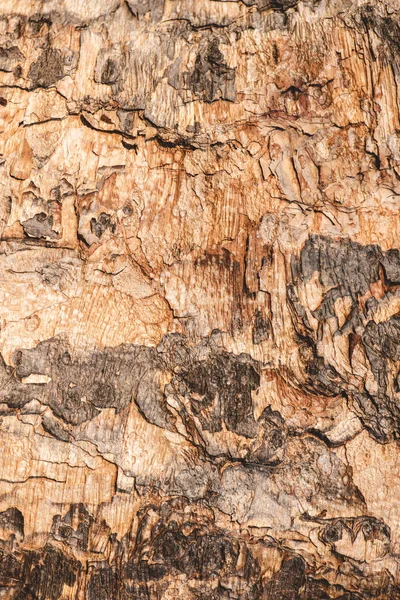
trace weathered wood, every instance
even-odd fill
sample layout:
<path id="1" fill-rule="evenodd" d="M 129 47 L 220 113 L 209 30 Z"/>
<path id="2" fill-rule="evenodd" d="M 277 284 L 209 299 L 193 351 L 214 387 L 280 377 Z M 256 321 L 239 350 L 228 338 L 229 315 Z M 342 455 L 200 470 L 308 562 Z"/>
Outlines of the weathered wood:
<path id="1" fill-rule="evenodd" d="M 2 0 L 0 12 L 0 598 L 20 600 L 348 600 L 400 598 L 400 494 L 399 471 L 400 408 L 400 88 L 400 0 Z"/>

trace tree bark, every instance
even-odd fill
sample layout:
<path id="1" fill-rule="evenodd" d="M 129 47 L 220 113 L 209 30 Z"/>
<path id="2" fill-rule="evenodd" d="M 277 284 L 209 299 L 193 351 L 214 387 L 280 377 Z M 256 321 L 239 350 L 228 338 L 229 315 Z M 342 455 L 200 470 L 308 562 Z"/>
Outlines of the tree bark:
<path id="1" fill-rule="evenodd" d="M 0 9 L 0 441 L 0 598 L 20 600 L 395 600 L 400 598 L 400 492 L 399 469 L 400 409 L 400 99 L 400 3 L 395 0 L 3 0 Z"/>

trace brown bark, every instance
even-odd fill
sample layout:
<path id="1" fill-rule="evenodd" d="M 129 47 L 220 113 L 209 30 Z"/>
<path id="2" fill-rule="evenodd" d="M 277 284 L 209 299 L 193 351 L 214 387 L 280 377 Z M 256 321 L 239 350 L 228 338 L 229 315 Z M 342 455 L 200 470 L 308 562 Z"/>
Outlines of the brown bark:
<path id="1" fill-rule="evenodd" d="M 400 414 L 400 139 L 399 135 L 400 5 L 396 0 L 32 0 L 3 0 L 0 9 L 0 355 L 0 598 L 20 600 L 324 600 L 399 599 L 400 505 L 399 460 Z"/>

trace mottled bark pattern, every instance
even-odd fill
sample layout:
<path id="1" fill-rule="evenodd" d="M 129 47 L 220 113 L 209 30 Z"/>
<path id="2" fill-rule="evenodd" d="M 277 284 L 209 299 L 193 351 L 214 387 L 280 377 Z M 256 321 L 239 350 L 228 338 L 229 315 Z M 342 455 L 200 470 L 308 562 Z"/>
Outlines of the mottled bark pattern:
<path id="1" fill-rule="evenodd" d="M 0 12 L 0 599 L 10 600 L 400 600 L 400 202 L 400 3 L 396 0 L 2 0 Z"/>

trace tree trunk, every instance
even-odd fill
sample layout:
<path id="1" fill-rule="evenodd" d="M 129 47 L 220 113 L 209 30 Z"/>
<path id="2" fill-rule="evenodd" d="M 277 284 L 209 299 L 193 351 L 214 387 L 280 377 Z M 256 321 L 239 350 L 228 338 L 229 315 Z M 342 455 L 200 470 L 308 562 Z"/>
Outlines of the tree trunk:
<path id="1" fill-rule="evenodd" d="M 0 599 L 22 600 L 384 600 L 400 598 L 400 487 L 399 472 L 400 402 L 400 99 L 400 0 L 2 0 L 0 11 L 0 318 Z"/>

